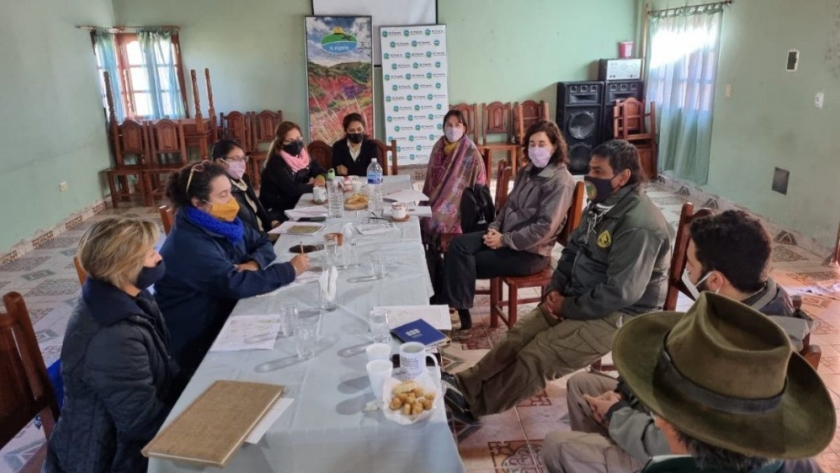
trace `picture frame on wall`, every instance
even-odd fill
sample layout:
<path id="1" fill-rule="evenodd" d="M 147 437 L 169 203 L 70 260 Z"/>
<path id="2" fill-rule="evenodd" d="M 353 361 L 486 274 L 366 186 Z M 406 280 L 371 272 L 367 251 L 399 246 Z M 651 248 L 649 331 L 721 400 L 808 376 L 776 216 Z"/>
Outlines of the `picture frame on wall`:
<path id="1" fill-rule="evenodd" d="M 306 16 L 305 22 L 306 57 L 307 61 L 307 95 L 310 141 L 321 140 L 330 145 L 345 136 L 341 121 L 349 113 L 360 113 L 366 120 L 366 129 L 370 135 L 375 128 L 374 117 L 374 97 L 372 31 L 372 16 Z"/>

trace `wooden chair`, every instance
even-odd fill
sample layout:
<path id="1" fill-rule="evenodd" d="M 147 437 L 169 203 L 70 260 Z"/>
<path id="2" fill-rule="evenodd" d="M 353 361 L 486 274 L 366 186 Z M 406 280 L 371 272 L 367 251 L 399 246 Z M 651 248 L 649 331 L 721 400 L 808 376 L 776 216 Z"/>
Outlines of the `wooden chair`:
<path id="1" fill-rule="evenodd" d="M 504 134 L 503 144 L 510 144 L 512 136 L 511 117 L 511 102 L 503 103 L 497 101 L 487 104 L 482 104 L 482 146 L 488 146 L 487 139 L 487 134 Z"/>
<path id="2" fill-rule="evenodd" d="M 465 115 L 467 122 L 467 129 L 466 134 L 474 143 L 478 144 L 478 108 L 477 104 L 471 104 L 462 103 L 454 105 L 450 105 L 450 110 L 456 110 L 460 111 Z"/>
<path id="3" fill-rule="evenodd" d="M 261 112 L 251 112 L 251 126 L 252 132 L 251 145 L 250 174 L 254 188 L 258 190 L 260 186 L 261 173 L 264 163 L 267 158 L 268 148 L 274 139 L 277 126 L 284 121 L 282 111 L 273 112 L 269 110 L 265 110 Z"/>
<path id="4" fill-rule="evenodd" d="M 709 209 L 701 209 L 695 212 L 693 203 L 685 202 L 682 207 L 675 240 L 672 250 L 672 254 L 668 276 L 668 286 L 663 310 L 668 311 L 672 311 L 676 310 L 679 293 L 682 293 L 693 299 L 691 295 L 682 280 L 682 276 L 686 266 L 687 260 L 687 250 L 690 237 L 690 226 L 692 221 L 697 218 L 712 216 L 713 212 Z"/>
<path id="5" fill-rule="evenodd" d="M 815 370 L 818 369 L 822 354 L 820 346 L 810 344 L 810 332 L 803 340 L 803 348 L 800 352 L 800 355 L 804 357 Z M 809 318 L 814 319 L 802 309 L 802 298 L 799 294 L 791 297 L 792 302 L 795 309 L 801 311 Z"/>
<path id="6" fill-rule="evenodd" d="M 306 147 L 311 159 L 313 159 L 321 165 L 325 169 L 329 170 L 332 166 L 332 147 L 328 144 L 320 140 L 314 140 Z"/>
<path id="7" fill-rule="evenodd" d="M 44 434 L 47 440 L 51 436 L 59 415 L 59 409 L 36 338 L 24 300 L 20 294 L 14 292 L 4 295 L 5 313 L 0 313 L 0 448 L 6 445 L 24 429 L 36 415 L 40 415 Z M 45 442 L 19 472 L 39 472 L 46 457 L 47 445 Z"/>
<path id="8" fill-rule="evenodd" d="M 510 329 L 516 324 L 518 313 L 518 305 L 541 301 L 545 294 L 546 287 L 551 281 L 553 270 L 550 265 L 539 273 L 533 275 L 520 277 L 502 277 L 497 290 L 491 293 L 491 320 L 490 325 L 493 329 L 499 326 L 498 319 L 501 318 Z M 583 214 L 585 189 L 583 181 L 578 181 L 573 192 L 572 202 L 567 214 L 565 222 L 557 237 L 557 242 L 564 246 L 568 244 L 569 235 L 579 225 Z M 541 296 L 519 299 L 519 289 L 541 287 Z M 508 286 L 508 300 L 502 300 L 504 284 Z M 506 318 L 503 309 L 507 304 L 508 313 Z"/>
<path id="9" fill-rule="evenodd" d="M 173 210 L 166 205 L 159 206 L 159 211 L 165 235 L 169 235 L 174 225 L 174 214 Z"/>
<path id="10" fill-rule="evenodd" d="M 85 281 L 86 281 L 87 275 L 82 266 L 78 257 L 79 256 L 74 256 L 74 265 L 80 285 L 84 285 Z"/>
<path id="11" fill-rule="evenodd" d="M 613 138 L 626 140 L 634 144 L 639 151 L 639 155 L 642 166 L 648 178 L 655 178 L 657 174 L 656 110 L 655 102 L 650 102 L 649 111 L 645 113 L 645 104 L 637 99 L 632 97 L 622 101 L 618 100 L 613 108 Z"/>
<path id="12" fill-rule="evenodd" d="M 549 120 L 549 108 L 547 103 L 543 101 L 538 102 L 531 100 L 527 100 L 522 103 L 515 102 L 513 110 L 514 134 L 515 142 L 526 147 L 528 143 L 523 143 L 525 133 L 530 126 L 540 120 Z"/>
<path id="13" fill-rule="evenodd" d="M 220 138 L 235 140 L 242 146 L 246 154 L 252 151 L 252 146 L 251 142 L 252 136 L 251 114 L 236 111 L 232 111 L 227 114 L 221 113 L 219 117 L 220 129 Z"/>
<path id="14" fill-rule="evenodd" d="M 379 147 L 380 153 L 380 164 L 383 169 L 383 175 L 398 175 L 398 149 L 396 140 L 392 140 L 389 145 L 385 145 L 382 141 L 375 139 L 371 139 Z M 389 153 L 390 155 L 390 167 L 388 162 Z"/>
<path id="15" fill-rule="evenodd" d="M 205 119 L 201 110 L 199 90 L 197 82 L 196 70 L 190 70 L 192 85 L 195 110 L 194 119 L 178 120 L 184 126 L 186 147 L 198 149 L 200 160 L 208 160 L 210 148 L 217 138 L 217 134 L 213 101 L 209 75 L 209 70 L 205 68 L 205 75 L 209 106 L 208 113 L 208 119 Z"/>
<path id="16" fill-rule="evenodd" d="M 144 171 L 148 195 L 151 205 L 154 205 L 155 196 L 163 197 L 168 178 L 171 173 L 179 169 L 188 163 L 188 157 L 183 124 L 179 122 L 166 119 L 163 119 L 148 123 L 149 139 L 151 146 L 152 165 Z"/>

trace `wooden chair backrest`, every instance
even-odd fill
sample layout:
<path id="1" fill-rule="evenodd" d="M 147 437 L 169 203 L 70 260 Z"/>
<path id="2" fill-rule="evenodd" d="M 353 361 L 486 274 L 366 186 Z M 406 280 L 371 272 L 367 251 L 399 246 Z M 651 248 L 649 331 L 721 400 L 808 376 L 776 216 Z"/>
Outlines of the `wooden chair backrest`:
<path id="1" fill-rule="evenodd" d="M 687 258 L 687 250 L 690 237 L 690 226 L 692 221 L 697 218 L 712 216 L 713 212 L 708 209 L 701 209 L 695 212 L 693 203 L 685 202 L 682 207 L 675 240 L 673 247 L 668 279 L 668 287 L 666 295 L 666 300 L 664 304 L 664 310 L 669 311 L 676 310 L 678 297 L 680 292 L 693 299 L 691 295 L 682 280 L 682 275 L 685 269 Z"/>
<path id="2" fill-rule="evenodd" d="M 252 112 L 251 125 L 252 123 L 253 137 L 251 143 L 254 149 L 258 149 L 261 144 L 270 144 L 274 138 L 276 129 L 279 124 L 283 122 L 283 116 L 282 111 L 276 111 L 265 110 L 261 112 Z"/>
<path id="3" fill-rule="evenodd" d="M 74 265 L 80 285 L 84 285 L 85 281 L 86 281 L 87 275 L 82 266 L 78 257 L 79 256 L 74 256 Z"/>
<path id="4" fill-rule="evenodd" d="M 391 140 L 390 145 L 386 145 L 382 141 L 375 139 L 371 139 L 378 146 L 380 153 L 380 164 L 383 169 L 383 175 L 398 175 L 398 155 L 397 153 L 398 149 L 396 140 Z M 389 161 L 389 153 L 390 155 L 390 164 Z"/>
<path id="5" fill-rule="evenodd" d="M 482 104 L 482 144 L 487 144 L 487 134 L 506 134 L 505 143 L 510 143 L 511 133 L 511 102 L 503 103 L 497 101 L 487 104 Z"/>
<path id="6" fill-rule="evenodd" d="M 819 345 L 814 345 L 810 343 L 810 333 L 803 338 L 803 349 L 799 352 L 814 369 L 818 369 L 819 363 L 821 359 L 821 349 Z M 802 295 L 793 295 L 791 299 L 794 309 L 801 311 L 806 316 L 813 319 L 809 314 L 802 309 Z"/>
<path id="7" fill-rule="evenodd" d="M 152 122 L 148 122 L 149 134 L 153 159 L 153 165 L 161 164 L 166 165 L 186 165 L 188 161 L 188 157 L 185 139 L 184 128 L 182 123 L 167 119 L 162 119 Z M 160 162 L 160 155 L 164 154 L 173 155 L 178 156 L 179 162 L 175 163 L 171 162 Z"/>
<path id="8" fill-rule="evenodd" d="M 515 103 L 513 110 L 516 142 L 522 144 L 525 133 L 529 127 L 540 120 L 547 120 L 549 112 L 548 105 L 545 101 L 537 102 L 533 100 L 527 100 L 521 103 Z"/>
<path id="9" fill-rule="evenodd" d="M 36 415 L 40 414 L 45 436 L 49 439 L 59 415 L 58 406 L 37 341 L 24 300 L 20 294 L 12 292 L 3 296 L 6 312 L 0 312 L 0 449 L 4 446 L 29 424 Z"/>
<path id="10" fill-rule="evenodd" d="M 613 110 L 613 132 L 614 138 L 627 140 L 632 142 L 652 140 L 656 138 L 656 122 L 655 101 L 649 104 L 649 112 L 645 113 L 645 104 L 637 99 L 632 97 L 624 100 L 617 100 Z"/>
<path id="11" fill-rule="evenodd" d="M 221 113 L 220 116 L 221 134 L 223 138 L 237 141 L 243 148 L 246 153 L 252 150 L 251 138 L 252 140 L 251 117 L 249 114 L 236 111 L 232 111 L 227 114 Z"/>
<path id="12" fill-rule="evenodd" d="M 563 246 L 567 246 L 571 234 L 579 225 L 582 218 L 584 207 L 585 185 L 583 181 L 578 181 L 573 192 L 572 201 L 567 214 L 563 227 L 559 233 L 556 241 Z"/>
<path id="13" fill-rule="evenodd" d="M 499 214 L 506 203 L 509 192 L 511 173 L 511 167 L 505 160 L 501 160 L 498 164 L 497 178 L 495 200 L 496 213 Z"/>
<path id="14" fill-rule="evenodd" d="M 474 143 L 478 143 L 478 104 L 471 104 L 461 103 L 454 105 L 450 105 L 450 110 L 456 110 L 460 111 L 464 114 L 467 121 L 467 134 Z"/>
<path id="15" fill-rule="evenodd" d="M 174 224 L 174 214 L 173 210 L 166 205 L 159 206 L 159 211 L 163 226 L 165 235 L 169 235 Z"/>
<path id="16" fill-rule="evenodd" d="M 314 140 L 307 145 L 307 150 L 311 158 L 320 164 L 323 168 L 329 170 L 332 166 L 332 147 L 328 144 L 320 140 Z"/>
<path id="17" fill-rule="evenodd" d="M 148 139 L 148 132 L 147 128 L 143 123 L 130 119 L 126 119 L 123 123 L 117 126 L 117 135 L 113 138 L 115 159 L 117 168 L 134 167 L 146 165 L 149 158 L 150 145 Z M 138 156 L 138 160 L 136 164 L 128 164 L 125 162 L 126 156 Z"/>

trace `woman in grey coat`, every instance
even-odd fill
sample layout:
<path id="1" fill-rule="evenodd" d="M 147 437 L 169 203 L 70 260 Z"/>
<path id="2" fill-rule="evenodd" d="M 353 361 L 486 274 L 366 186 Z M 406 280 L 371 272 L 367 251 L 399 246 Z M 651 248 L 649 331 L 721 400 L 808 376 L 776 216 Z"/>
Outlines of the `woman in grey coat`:
<path id="1" fill-rule="evenodd" d="M 159 232 L 155 223 L 143 220 L 114 217 L 94 224 L 81 239 L 78 255 L 87 276 L 80 299 L 68 324 L 61 355 L 65 394 L 62 412 L 48 445 L 48 452 L 43 472 L 146 472 L 148 462 L 141 454 L 142 447 L 152 439 L 164 421 L 179 393 L 173 382 L 177 369 L 169 355 L 169 334 L 157 305 L 147 289 L 164 274 L 164 265 L 154 246 Z"/>
<path id="2" fill-rule="evenodd" d="M 574 181 L 566 166 L 568 155 L 567 145 L 557 125 L 549 121 L 539 121 L 528 128 L 523 142 L 528 146 L 526 153 L 530 163 L 518 172 L 513 188 L 504 207 L 498 212 L 496 220 L 490 225 L 486 233 L 479 232 L 466 234 L 453 239 L 444 261 L 442 301 L 458 312 L 462 329 L 470 329 L 472 324 L 469 310 L 473 304 L 476 280 L 507 276 L 526 276 L 540 272 L 548 266 L 552 248 L 565 220 L 573 195 Z"/>

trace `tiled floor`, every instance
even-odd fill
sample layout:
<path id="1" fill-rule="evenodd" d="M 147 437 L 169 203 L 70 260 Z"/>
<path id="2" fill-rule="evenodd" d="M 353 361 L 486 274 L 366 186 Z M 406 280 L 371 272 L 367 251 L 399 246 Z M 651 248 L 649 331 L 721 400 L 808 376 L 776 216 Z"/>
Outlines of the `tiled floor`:
<path id="1" fill-rule="evenodd" d="M 17 291 L 24 295 L 46 363 L 50 364 L 58 358 L 67 320 L 79 293 L 79 287 L 72 261 L 78 239 L 92 222 L 114 214 L 141 216 L 158 220 L 158 209 L 142 208 L 106 210 L 70 231 L 42 244 L 37 249 L 17 260 L 0 267 L 0 292 Z M 548 432 L 570 429 L 563 419 L 566 412 L 565 378 L 550 383 L 545 391 L 505 413 L 486 417 L 479 426 L 453 425 L 464 464 L 469 472 L 500 472 L 519 473 L 547 471 L 539 459 L 542 441 Z M 772 276 L 793 294 L 802 294 L 804 307 L 821 322 L 812 336 L 812 343 L 821 345 L 823 356 L 819 371 L 831 392 L 836 408 L 840 409 L 840 272 L 822 265 L 822 258 L 793 245 L 778 243 L 774 252 Z M 475 326 L 469 333 L 455 341 L 445 352 L 444 363 L 449 370 L 460 371 L 477 362 L 504 334 L 504 329 L 489 329 L 489 296 L 478 296 L 473 314 Z M 0 472 L 15 472 L 43 441 L 43 434 L 35 428 L 28 428 L 0 452 Z M 650 185 L 647 192 L 661 208 L 667 220 L 674 225 L 678 222 L 680 207 L 687 197 L 674 194 L 656 185 Z M 827 473 L 840 473 L 840 434 L 818 459 Z M 520 314 L 526 313 L 534 306 L 521 306 Z M 684 309 L 688 300 L 679 305 Z"/>

